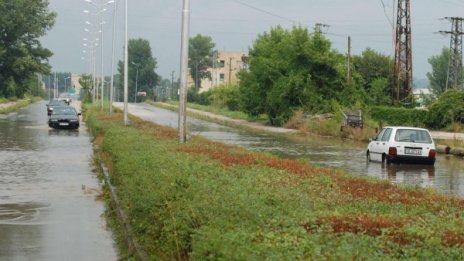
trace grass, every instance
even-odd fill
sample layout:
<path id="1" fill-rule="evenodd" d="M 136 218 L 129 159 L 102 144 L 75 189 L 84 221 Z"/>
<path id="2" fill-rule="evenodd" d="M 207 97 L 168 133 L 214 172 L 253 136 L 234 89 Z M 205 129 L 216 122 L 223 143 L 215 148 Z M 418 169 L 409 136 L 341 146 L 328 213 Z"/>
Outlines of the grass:
<path id="1" fill-rule="evenodd" d="M 24 99 L 18 100 L 12 100 L 2 99 L 0 100 L 0 104 L 5 103 L 13 102 L 15 103 L 4 108 L 1 108 L 0 106 L 0 114 L 6 114 L 17 111 L 20 109 L 25 107 L 32 103 L 40 100 L 42 98 L 38 97 L 29 97 Z"/>
<path id="2" fill-rule="evenodd" d="M 135 233 L 134 237 L 148 254 L 150 260 L 382 260 L 462 260 L 464 256 L 464 200 L 438 194 L 434 191 L 398 187 L 386 182 L 355 177 L 329 169 L 312 166 L 302 162 L 283 159 L 266 154 L 249 151 L 239 147 L 222 144 L 195 137 L 186 144 L 178 144 L 176 130 L 131 118 L 131 126 L 123 126 L 120 112 L 110 116 L 91 107 L 85 113 L 85 118 L 99 148 L 100 158 L 104 160 L 112 175 L 112 180 Z"/>

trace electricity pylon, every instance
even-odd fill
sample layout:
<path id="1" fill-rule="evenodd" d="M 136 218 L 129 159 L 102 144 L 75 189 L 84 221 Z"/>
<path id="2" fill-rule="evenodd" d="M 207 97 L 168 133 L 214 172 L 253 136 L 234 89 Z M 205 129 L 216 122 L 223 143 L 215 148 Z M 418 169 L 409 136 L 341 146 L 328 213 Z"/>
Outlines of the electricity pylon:
<path id="1" fill-rule="evenodd" d="M 464 18 L 458 17 L 445 17 L 445 19 L 450 20 L 452 24 L 451 31 L 440 31 L 440 33 L 445 34 L 451 34 L 450 47 L 450 53 L 446 85 L 445 89 L 452 88 L 457 88 L 462 87 L 463 81 L 463 65 L 462 61 L 463 57 L 462 47 L 463 43 L 463 39 L 462 35 L 464 34 L 463 29 L 463 22 Z"/>
<path id="2" fill-rule="evenodd" d="M 395 44 L 395 58 L 394 81 L 394 87 L 393 94 L 396 104 L 400 104 L 402 102 L 408 102 L 411 97 L 412 91 L 412 53 L 411 30 L 410 4 L 410 0 L 398 0 L 397 11 L 396 37 Z"/>

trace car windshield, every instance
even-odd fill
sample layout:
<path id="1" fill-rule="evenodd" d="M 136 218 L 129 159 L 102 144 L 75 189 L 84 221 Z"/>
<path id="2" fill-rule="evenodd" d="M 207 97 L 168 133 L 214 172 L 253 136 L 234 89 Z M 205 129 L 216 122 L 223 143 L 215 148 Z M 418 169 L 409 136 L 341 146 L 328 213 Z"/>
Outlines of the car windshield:
<path id="1" fill-rule="evenodd" d="M 427 131 L 419 129 L 398 129 L 395 136 L 395 141 L 400 142 L 410 142 L 421 143 L 425 143 L 429 144 L 432 143 L 432 139 Z"/>
<path id="2" fill-rule="evenodd" d="M 54 111 L 53 112 L 54 115 L 77 115 L 77 114 L 76 110 L 72 107 L 56 107 Z"/>

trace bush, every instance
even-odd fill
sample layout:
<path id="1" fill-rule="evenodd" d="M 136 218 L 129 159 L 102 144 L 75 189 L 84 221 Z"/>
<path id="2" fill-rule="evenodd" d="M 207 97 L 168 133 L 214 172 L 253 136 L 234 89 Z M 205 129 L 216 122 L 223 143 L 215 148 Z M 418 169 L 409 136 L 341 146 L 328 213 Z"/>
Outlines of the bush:
<path id="1" fill-rule="evenodd" d="M 224 85 L 220 85 L 222 86 L 215 87 L 209 90 L 210 95 L 209 96 L 212 105 L 221 108 L 226 108 L 232 111 L 237 111 L 239 108 L 239 96 L 240 94 L 238 85 L 232 85 L 228 86 Z"/>
<path id="2" fill-rule="evenodd" d="M 444 128 L 454 123 L 464 123 L 464 91 L 460 90 L 456 90 L 452 89 L 454 90 L 449 90 L 440 96 L 438 100 L 433 103 L 429 108 L 426 120 L 426 125 L 431 128 L 438 129 Z"/>
<path id="3" fill-rule="evenodd" d="M 409 126 L 420 127 L 424 127 L 427 116 L 427 111 L 423 110 L 402 108 L 381 106 L 370 107 L 370 115 L 372 119 L 376 120 L 385 124 L 394 125 Z"/>
<path id="4" fill-rule="evenodd" d="M 188 102 L 197 103 L 197 104 L 206 105 L 211 105 L 209 97 L 210 93 L 208 92 L 199 93 L 195 88 L 189 88 L 187 95 L 187 98 Z"/>

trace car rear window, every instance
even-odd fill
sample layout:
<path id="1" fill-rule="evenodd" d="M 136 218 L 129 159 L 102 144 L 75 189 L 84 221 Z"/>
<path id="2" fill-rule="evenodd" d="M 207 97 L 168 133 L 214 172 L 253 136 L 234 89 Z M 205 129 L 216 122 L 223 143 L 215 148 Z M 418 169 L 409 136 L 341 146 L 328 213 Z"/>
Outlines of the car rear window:
<path id="1" fill-rule="evenodd" d="M 75 109 L 71 107 L 56 107 L 54 111 L 53 112 L 54 115 L 75 115 L 77 114 Z"/>
<path id="2" fill-rule="evenodd" d="M 432 139 L 427 131 L 418 129 L 398 129 L 395 136 L 395 141 L 400 142 L 407 142 L 424 143 L 428 143 L 428 144 L 432 143 Z"/>

